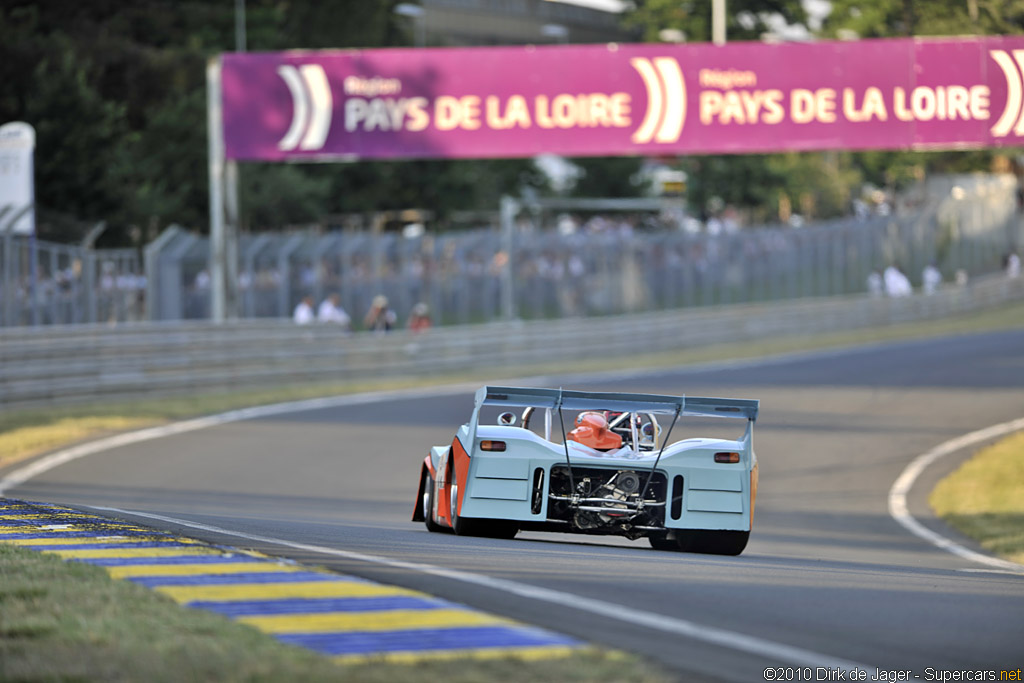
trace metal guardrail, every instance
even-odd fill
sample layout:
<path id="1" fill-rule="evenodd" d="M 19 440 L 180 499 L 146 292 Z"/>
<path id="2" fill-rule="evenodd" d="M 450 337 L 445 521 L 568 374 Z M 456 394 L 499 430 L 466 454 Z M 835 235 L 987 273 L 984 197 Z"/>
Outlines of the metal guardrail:
<path id="1" fill-rule="evenodd" d="M 441 375 L 455 371 L 479 370 L 567 361 L 583 356 L 617 358 L 626 355 L 801 334 L 811 334 L 944 317 L 979 310 L 1024 298 L 1024 277 L 1011 280 L 1001 274 L 960 287 L 951 286 L 933 294 L 890 299 L 855 296 L 657 312 L 624 316 L 499 323 L 433 329 L 417 335 L 402 330 L 383 335 L 364 333 L 345 335 L 340 329 L 324 325 L 298 326 L 282 321 L 243 321 L 217 326 L 204 322 L 143 323 L 114 326 L 87 325 L 0 329 L 0 408 L 39 406 L 151 396 L 157 397 L 306 383 L 387 377 Z"/>

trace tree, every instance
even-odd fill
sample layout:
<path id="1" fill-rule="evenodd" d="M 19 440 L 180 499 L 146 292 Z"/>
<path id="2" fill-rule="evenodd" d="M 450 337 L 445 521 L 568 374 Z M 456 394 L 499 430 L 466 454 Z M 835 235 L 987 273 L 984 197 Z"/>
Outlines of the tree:
<path id="1" fill-rule="evenodd" d="M 634 197 L 646 195 L 650 189 L 650 183 L 640 175 L 644 159 L 637 157 L 591 157 L 587 158 L 574 158 L 570 161 L 580 170 L 570 190 L 572 196 L 583 197 Z"/>
<path id="2" fill-rule="evenodd" d="M 323 218 L 331 196 L 330 179 L 311 174 L 301 167 L 295 165 L 247 164 L 240 174 L 239 200 L 242 211 L 241 221 L 243 228 L 255 231 L 270 229 L 279 229 L 284 226 L 314 223 Z"/>
<path id="3" fill-rule="evenodd" d="M 57 238 L 80 238 L 74 217 L 97 217 L 116 211 L 125 198 L 125 192 L 115 173 L 117 141 L 126 133 L 125 108 L 103 98 L 87 78 L 89 65 L 75 55 L 66 41 L 55 40 L 44 54 L 5 23 L 0 25 L 0 42 L 5 44 L 5 59 L 0 59 L 0 79 L 5 85 L 0 96 L 0 121 L 23 120 L 32 124 L 36 131 L 35 173 L 38 214 L 37 229 L 41 235 Z"/>
<path id="4" fill-rule="evenodd" d="M 925 2 L 910 0 L 832 0 L 832 10 L 826 18 L 822 30 L 823 36 L 832 37 L 854 35 L 861 38 L 876 38 L 902 36 L 957 36 L 967 34 L 994 35 L 1019 34 L 1024 32 L 1024 0 L 958 0 L 954 2 Z"/>
<path id="5" fill-rule="evenodd" d="M 641 29 L 645 41 L 656 42 L 662 40 L 660 32 L 670 29 L 681 31 L 686 42 L 709 42 L 711 38 L 711 24 L 712 2 L 708 0 L 632 0 L 622 19 L 627 27 Z M 788 25 L 807 24 L 807 14 L 800 0 L 728 0 L 728 10 L 726 14 L 726 32 L 729 40 L 758 40 L 765 33 L 774 31 L 780 21 Z"/>
<path id="6" fill-rule="evenodd" d="M 72 4 L 59 0 L 7 0 L 0 8 L 0 121 L 25 120 L 37 127 L 36 182 L 41 236 L 65 240 L 79 240 L 89 224 L 102 219 L 110 224 L 103 239 L 126 243 L 137 235 L 144 240 L 172 221 L 203 230 L 208 222 L 208 200 L 205 67 L 208 57 L 234 49 L 234 3 L 223 0 L 140 0 L 131 3 L 103 0 Z M 523 186 L 543 187 L 546 181 L 530 161 L 432 161 L 315 165 L 244 164 L 240 171 L 242 225 L 259 228 L 315 221 L 329 214 L 377 209 L 423 207 L 444 213 L 463 208 L 495 208 L 501 195 Z M 393 11 L 398 1 L 328 0 L 312 3 L 289 0 L 246 0 L 248 50 L 378 47 L 410 43 Z"/>

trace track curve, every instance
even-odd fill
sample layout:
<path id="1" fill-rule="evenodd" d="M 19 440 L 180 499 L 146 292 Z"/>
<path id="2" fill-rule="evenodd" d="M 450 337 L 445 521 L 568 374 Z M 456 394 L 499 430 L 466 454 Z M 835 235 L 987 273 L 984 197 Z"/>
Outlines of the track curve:
<path id="1" fill-rule="evenodd" d="M 432 534 L 410 520 L 419 461 L 430 445 L 446 443 L 472 407 L 471 391 L 311 410 L 230 423 L 143 443 L 131 444 L 65 464 L 7 491 L 11 497 L 133 510 L 166 518 L 148 523 L 179 531 L 172 518 L 207 527 L 183 529 L 201 538 L 224 541 L 223 531 L 247 533 L 252 547 L 427 591 L 612 646 L 651 655 L 680 672 L 728 680 L 762 680 L 765 667 L 859 663 L 873 669 L 925 671 L 1018 669 L 1024 632 L 1024 576 L 986 572 L 907 533 L 887 513 L 887 491 L 909 461 L 943 441 L 1024 414 L 1024 330 L 903 343 L 756 362 L 564 383 L 574 388 L 761 398 L 763 408 L 753 438 L 762 468 L 757 517 L 748 550 L 738 559 L 658 552 L 639 542 L 524 533 L 513 542 Z M 502 582 L 537 589 L 535 598 L 497 587 Z M 708 638 L 669 624 L 686 624 L 721 637 Z M 714 426 L 697 424 L 689 432 L 703 434 Z M 589 603 L 613 606 L 597 615 Z"/>

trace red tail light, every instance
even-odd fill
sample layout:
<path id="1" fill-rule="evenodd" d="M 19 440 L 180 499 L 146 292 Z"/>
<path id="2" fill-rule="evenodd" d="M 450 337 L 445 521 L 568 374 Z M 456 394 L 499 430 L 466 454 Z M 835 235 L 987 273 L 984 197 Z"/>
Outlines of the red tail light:
<path id="1" fill-rule="evenodd" d="M 739 453 L 733 452 L 719 452 L 714 455 L 714 460 L 716 463 L 727 464 L 735 464 L 740 462 L 740 457 Z"/>

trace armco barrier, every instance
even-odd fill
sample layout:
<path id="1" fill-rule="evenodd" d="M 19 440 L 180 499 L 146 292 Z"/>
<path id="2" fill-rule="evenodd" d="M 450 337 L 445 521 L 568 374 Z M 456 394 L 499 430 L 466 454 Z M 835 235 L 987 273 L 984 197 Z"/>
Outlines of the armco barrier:
<path id="1" fill-rule="evenodd" d="M 900 299 L 873 299 L 862 295 L 765 304 L 676 310 L 614 317 L 502 323 L 436 328 L 418 336 L 400 330 L 384 336 L 367 333 L 345 334 L 330 326 L 295 326 L 289 321 L 243 321 L 217 326 L 205 322 L 125 324 L 113 327 L 93 325 L 13 328 L 0 331 L 0 408 L 39 406 L 146 396 L 168 396 L 303 383 L 387 377 L 440 375 L 463 370 L 511 367 L 540 362 L 563 362 L 584 356 L 608 358 L 610 368 L 632 354 L 800 334 L 810 334 L 944 317 L 983 309 L 1024 298 L 1024 280 L 995 276 L 960 287 L 948 287 L 930 296 L 920 294 Z"/>

